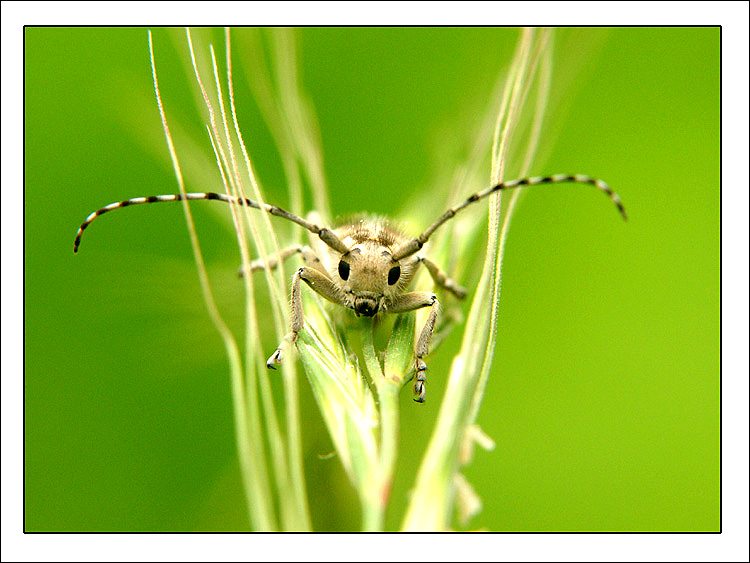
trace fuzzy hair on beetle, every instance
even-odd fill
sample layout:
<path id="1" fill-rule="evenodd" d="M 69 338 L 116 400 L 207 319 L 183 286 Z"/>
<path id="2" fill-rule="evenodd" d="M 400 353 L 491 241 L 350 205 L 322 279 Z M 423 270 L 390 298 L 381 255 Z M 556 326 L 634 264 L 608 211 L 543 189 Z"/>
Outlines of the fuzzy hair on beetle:
<path id="1" fill-rule="evenodd" d="M 612 200 L 624 220 L 627 216 L 620 198 L 604 181 L 583 175 L 556 174 L 551 176 L 522 178 L 503 182 L 475 193 L 456 206 L 447 210 L 417 237 L 409 237 L 386 221 L 360 218 L 336 227 L 321 226 L 320 217 L 314 212 L 303 218 L 276 206 L 214 192 L 186 193 L 185 200 L 216 200 L 230 204 L 254 208 L 295 223 L 308 231 L 310 236 L 310 246 L 296 245 L 285 248 L 268 260 L 268 267 L 275 268 L 280 262 L 300 254 L 304 264 L 295 271 L 292 280 L 289 331 L 267 362 L 267 367 L 273 369 L 281 362 L 286 348 L 294 344 L 304 323 L 301 289 L 301 282 L 327 300 L 352 311 L 358 316 L 373 317 L 377 315 L 406 312 L 429 307 L 430 312 L 415 345 L 414 400 L 421 403 L 425 400 L 426 365 L 423 358 L 429 353 L 430 341 L 435 328 L 439 307 L 437 296 L 433 292 L 413 291 L 409 289 L 420 266 L 426 268 L 435 284 L 462 300 L 467 292 L 421 251 L 434 232 L 466 207 L 500 191 L 531 186 L 568 183 L 589 184 L 603 192 Z M 74 252 L 78 251 L 84 230 L 98 217 L 113 210 L 139 204 L 182 201 L 181 193 L 134 198 L 110 204 L 90 214 L 78 229 L 74 243 Z M 265 268 L 263 261 L 255 260 L 247 267 L 252 272 Z"/>

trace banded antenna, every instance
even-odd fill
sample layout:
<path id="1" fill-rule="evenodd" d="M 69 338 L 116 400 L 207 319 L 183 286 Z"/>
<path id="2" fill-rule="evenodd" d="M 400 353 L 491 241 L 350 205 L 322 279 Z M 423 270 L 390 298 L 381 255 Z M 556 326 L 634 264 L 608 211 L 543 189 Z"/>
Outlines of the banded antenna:
<path id="1" fill-rule="evenodd" d="M 460 204 L 448 210 L 421 234 L 416 238 L 411 240 L 404 244 L 394 252 L 393 259 L 397 261 L 409 256 L 420 250 L 435 230 L 452 218 L 460 211 L 469 205 L 486 197 L 493 193 L 504 190 L 543 184 L 556 184 L 570 182 L 592 185 L 605 193 L 615 204 L 623 219 L 627 221 L 627 215 L 619 196 L 602 180 L 579 174 L 575 175 L 558 174 L 545 177 L 532 177 L 506 181 L 481 191 L 477 192 L 470 196 Z"/>
<path id="2" fill-rule="evenodd" d="M 298 224 L 309 231 L 319 236 L 322 241 L 335 250 L 343 254 L 349 250 L 338 237 L 330 229 L 320 227 L 279 207 L 258 202 L 245 198 L 240 198 L 212 192 L 202 192 L 185 194 L 185 200 L 217 200 L 231 204 L 237 204 L 265 211 L 272 215 L 282 217 Z M 74 253 L 78 251 L 84 230 L 98 217 L 108 212 L 124 207 L 141 204 L 150 203 L 181 201 L 183 198 L 181 194 L 172 194 L 132 198 L 110 204 L 90 214 L 78 229 L 74 243 Z"/>
<path id="3" fill-rule="evenodd" d="M 558 174 L 545 177 L 532 177 L 506 181 L 471 195 L 459 205 L 448 210 L 419 236 L 405 243 L 394 252 L 393 259 L 397 261 L 412 255 L 421 249 L 433 232 L 467 206 L 499 191 L 544 184 L 557 184 L 570 182 L 592 185 L 606 194 L 615 204 L 623 219 L 627 220 L 625 209 L 619 197 L 604 181 L 580 174 L 574 175 Z M 330 229 L 321 227 L 287 211 L 279 207 L 246 199 L 213 192 L 185 193 L 186 200 L 218 200 L 226 203 L 241 205 L 265 211 L 272 215 L 284 218 L 301 226 L 316 235 L 327 245 L 341 254 L 346 254 L 350 250 Z M 183 197 L 179 194 L 171 194 L 134 198 L 110 204 L 90 214 L 78 229 L 74 243 L 74 252 L 78 251 L 84 230 L 98 217 L 113 210 L 134 205 L 149 203 L 181 201 Z"/>

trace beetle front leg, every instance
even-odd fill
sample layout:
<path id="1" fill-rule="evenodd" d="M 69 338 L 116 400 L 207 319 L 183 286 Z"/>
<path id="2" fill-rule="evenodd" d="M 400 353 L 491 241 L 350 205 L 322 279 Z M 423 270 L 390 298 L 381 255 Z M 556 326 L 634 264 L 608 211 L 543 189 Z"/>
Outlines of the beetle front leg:
<path id="1" fill-rule="evenodd" d="M 301 292 L 301 280 L 317 293 L 330 301 L 339 305 L 346 306 L 342 293 L 326 275 L 317 269 L 303 266 L 296 271 L 293 278 L 291 292 L 291 302 L 289 331 L 276 350 L 269 358 L 266 364 L 268 369 L 275 369 L 275 365 L 279 364 L 282 360 L 282 350 L 285 344 L 295 344 L 299 331 L 304 327 L 304 316 Z"/>
<path id="2" fill-rule="evenodd" d="M 427 366 L 422 357 L 429 353 L 430 342 L 435 326 L 439 309 L 439 301 L 434 293 L 414 291 L 403 294 L 395 298 L 387 310 L 392 313 L 404 312 L 419 309 L 425 307 L 432 307 L 415 346 L 415 380 L 414 385 L 415 401 L 421 403 L 425 402 L 426 388 L 426 374 Z"/>

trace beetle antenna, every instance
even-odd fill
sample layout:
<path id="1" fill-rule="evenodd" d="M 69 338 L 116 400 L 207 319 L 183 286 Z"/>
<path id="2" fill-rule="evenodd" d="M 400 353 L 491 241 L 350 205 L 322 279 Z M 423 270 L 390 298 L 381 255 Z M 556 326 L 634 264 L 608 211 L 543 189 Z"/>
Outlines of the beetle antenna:
<path id="1" fill-rule="evenodd" d="M 349 250 L 343 243 L 331 230 L 321 227 L 287 211 L 279 207 L 258 202 L 245 198 L 240 198 L 223 194 L 210 192 L 203 192 L 199 193 L 186 193 L 184 199 L 189 200 L 218 200 L 230 204 L 236 204 L 266 211 L 272 215 L 284 218 L 297 224 L 320 237 L 322 241 L 335 250 L 343 254 Z M 98 217 L 106 213 L 120 208 L 138 204 L 181 201 L 184 197 L 180 194 L 171 194 L 134 198 L 110 204 L 90 214 L 78 229 L 74 243 L 74 252 L 78 251 L 84 230 Z"/>
<path id="2" fill-rule="evenodd" d="M 493 193 L 504 190 L 543 184 L 556 184 L 570 182 L 592 185 L 607 194 L 617 207 L 623 219 L 627 221 L 627 216 L 620 198 L 604 181 L 580 174 L 574 175 L 559 174 L 545 177 L 533 177 L 506 181 L 473 194 L 460 204 L 448 210 L 435 222 L 416 238 L 402 245 L 393 255 L 393 259 L 397 261 L 409 256 L 419 251 L 436 229 L 453 217 L 460 211 L 469 205 L 486 197 Z"/>

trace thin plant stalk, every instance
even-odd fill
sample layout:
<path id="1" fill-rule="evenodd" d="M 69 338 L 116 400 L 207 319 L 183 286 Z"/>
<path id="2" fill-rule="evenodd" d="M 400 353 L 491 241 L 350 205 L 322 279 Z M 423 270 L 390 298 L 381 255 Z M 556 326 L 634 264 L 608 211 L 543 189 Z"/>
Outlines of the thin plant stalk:
<path id="1" fill-rule="evenodd" d="M 300 530 L 309 529 L 310 525 L 304 488 L 304 481 L 302 471 L 290 472 L 287 462 L 287 457 L 293 458 L 296 452 L 298 464 L 301 468 L 301 453 L 298 440 L 295 444 L 290 438 L 290 448 L 285 451 L 283 438 L 278 424 L 270 388 L 266 374 L 261 371 L 259 379 L 266 417 L 266 428 L 272 450 L 271 455 L 275 470 L 283 527 L 288 530 Z M 298 405 L 296 383 L 296 370 L 292 367 L 283 371 L 284 378 L 288 435 L 299 437 Z M 230 134 L 214 50 L 210 45 L 212 63 L 218 96 L 220 111 L 239 194 L 241 193 L 241 179 Z M 227 61 L 229 92 L 235 131 L 241 141 L 234 108 L 234 99 L 231 75 L 231 50 L 227 43 Z M 262 358 L 260 351 L 258 338 L 252 338 L 252 345 L 257 369 L 258 360 Z M 253 315 L 251 330 L 246 331 L 249 339 L 252 334 L 259 334 L 257 315 Z M 246 253 L 242 262 L 245 269 L 250 260 Z M 253 276 L 245 274 L 244 279 L 248 280 Z M 299 477 L 294 485 L 295 477 Z"/>
<path id="2" fill-rule="evenodd" d="M 489 197 L 490 211 L 487 250 L 484 266 L 467 321 L 460 353 L 454 358 L 445 395 L 438 416 L 438 421 L 417 475 L 417 480 L 403 525 L 405 530 L 448 530 L 452 519 L 462 442 L 472 435 L 469 431 L 475 417 L 474 407 L 477 389 L 484 384 L 483 373 L 489 370 L 494 349 L 499 291 L 500 261 L 499 248 L 501 204 L 499 193 Z M 495 185 L 501 181 L 507 152 L 528 88 L 536 70 L 538 57 L 532 56 L 533 31 L 527 29 L 523 31 L 507 80 L 500 111 L 497 118 L 492 152 L 491 181 Z M 546 41 L 544 34 L 536 53 L 542 49 Z"/>
<path id="3" fill-rule="evenodd" d="M 268 382 L 257 361 L 262 353 L 259 339 L 253 336 L 259 334 L 252 276 L 243 276 L 246 294 L 245 304 L 246 322 L 246 391 L 250 399 L 249 403 L 255 407 L 254 413 L 259 413 L 256 385 L 260 385 L 265 424 L 269 445 L 271 461 L 274 468 L 276 488 L 280 498 L 279 502 L 281 523 L 284 529 L 295 529 L 299 524 L 294 517 L 296 511 L 290 496 L 291 491 L 288 481 L 288 473 L 283 448 L 283 442 Z M 230 155 L 235 186 L 241 181 L 229 133 L 213 48 L 211 55 L 224 128 Z M 236 206 L 230 206 L 243 266 L 250 263 L 244 224 Z M 219 141 L 214 136 L 208 124 L 206 126 L 226 194 L 236 196 L 236 190 L 231 189 L 225 171 L 227 163 L 223 162 L 217 145 Z"/>
<path id="4" fill-rule="evenodd" d="M 548 30 L 545 30 L 545 34 L 540 45 L 540 50 L 543 54 L 542 64 L 539 75 L 539 84 L 532 129 L 527 146 L 525 158 L 519 174 L 520 178 L 527 176 L 538 147 L 544 117 L 548 104 L 551 82 L 553 48 L 544 48 L 547 41 L 552 41 Z M 511 221 L 518 201 L 523 192 L 517 189 L 511 195 L 503 221 L 500 235 L 498 257 L 495 276 L 495 292 L 499 300 L 501 290 L 502 270 L 503 259 Z M 475 424 L 490 371 L 493 355 L 489 354 L 489 361 L 483 368 L 472 402 L 471 412 L 469 420 Z M 494 307 L 492 325 L 497 325 L 498 307 Z"/>
<path id="5" fill-rule="evenodd" d="M 299 426 L 299 412 L 296 370 L 293 363 L 287 362 L 282 370 L 287 426 L 288 443 L 286 449 L 278 424 L 265 368 L 259 348 L 259 340 L 256 336 L 253 340 L 253 355 L 256 360 L 266 419 L 266 428 L 272 450 L 272 461 L 275 468 L 277 489 L 284 528 L 290 530 L 300 530 L 311 529 L 305 491 L 304 474 L 302 467 L 301 444 Z M 235 174 L 236 195 L 245 198 L 228 124 L 215 55 L 211 45 L 210 51 L 220 110 L 233 170 Z M 231 47 L 228 30 L 225 31 L 227 62 L 227 77 L 230 104 L 234 130 L 241 148 L 250 180 L 256 194 L 260 194 L 244 144 L 236 117 L 231 66 Z M 278 292 L 271 292 L 276 295 L 274 311 L 278 339 L 283 334 L 284 312 Z M 251 226 L 255 239 L 266 263 L 268 253 L 263 251 L 263 245 L 258 239 L 258 229 L 253 227 L 256 216 L 244 207 L 246 217 Z M 257 316 L 254 314 L 248 335 L 259 334 Z M 278 252 L 278 245 L 274 235 L 270 232 L 273 245 Z M 265 270 L 270 282 L 271 269 L 267 266 Z M 245 266 L 249 263 L 242 258 Z M 280 264 L 278 271 L 283 272 Z M 248 280 L 251 275 L 244 275 Z"/>
<path id="6" fill-rule="evenodd" d="M 189 27 L 185 29 L 195 76 L 208 111 L 210 125 L 207 126 L 221 176 L 226 190 L 234 195 L 238 192 L 239 178 L 231 174 L 232 170 L 237 170 L 236 161 L 230 167 L 218 128 L 215 110 L 199 73 Z M 258 404 L 257 393 L 257 372 L 248 365 L 246 390 L 250 401 L 248 418 L 251 423 L 250 430 L 258 447 L 255 451 L 255 455 L 262 455 L 265 462 L 264 445 L 262 437 L 261 411 Z M 245 338 L 252 338 L 251 327 L 257 324 L 254 320 L 255 316 L 254 297 L 250 280 L 245 279 L 246 295 L 246 322 L 248 326 Z M 232 205 L 231 210 L 243 265 L 249 264 L 249 254 L 245 241 L 244 230 Z M 274 410 L 266 408 L 266 430 L 270 435 L 269 440 L 272 450 L 277 449 L 280 438 L 273 431 L 277 429 Z M 284 459 L 272 454 L 277 490 L 287 491 L 281 487 L 285 484 Z M 289 519 L 289 502 L 286 494 L 280 498 L 282 526 L 287 527 Z M 217 78 L 217 90 L 225 131 L 227 131 L 226 120 L 220 86 Z M 228 135 L 226 140 L 233 162 L 234 158 L 231 141 Z M 216 70 L 215 59 L 211 48 L 213 67 Z M 266 395 L 262 393 L 262 397 L 267 404 Z M 229 174 L 224 173 L 225 168 Z"/>
<path id="7" fill-rule="evenodd" d="M 251 432 L 256 435 L 259 447 L 255 452 L 264 460 L 262 432 L 264 426 L 270 445 L 282 527 L 289 530 L 305 530 L 310 528 L 301 461 L 296 383 L 296 371 L 293 365 L 283 368 L 289 435 L 295 437 L 287 449 L 278 423 L 260 347 L 259 330 L 252 280 L 245 275 L 246 309 L 247 380 L 246 391 L 251 401 L 248 417 L 251 421 Z M 213 48 L 209 46 L 218 102 L 223 129 L 223 137 L 216 118 L 216 112 L 201 78 L 189 28 L 186 33 L 194 73 L 209 114 L 209 134 L 227 193 L 244 199 L 243 181 L 236 159 Z M 242 206 L 245 223 L 232 209 L 244 271 L 248 271 L 249 255 L 245 241 L 244 223 L 248 225 L 264 263 L 268 266 L 268 255 L 279 247 L 267 216 L 261 214 L 267 226 L 266 235 L 262 236 L 256 222 L 256 214 L 248 212 L 247 206 Z M 265 273 L 272 296 L 272 309 L 278 339 L 283 335 L 285 321 L 283 270 L 280 266 L 275 273 L 266 266 Z M 262 201 L 249 159 L 237 125 L 231 76 L 231 51 L 227 44 L 228 83 L 234 130 L 242 150 L 248 176 L 256 199 Z M 257 385 L 260 386 L 265 425 L 260 422 L 261 411 L 257 398 Z M 270 242 L 272 247 L 269 252 L 262 240 Z M 287 455 L 295 469 L 290 471 Z"/>
<path id="8" fill-rule="evenodd" d="M 301 517 L 296 526 L 307 529 L 311 527 L 306 491 L 302 455 L 302 445 L 299 414 L 299 397 L 296 364 L 292 362 L 288 362 L 283 372 L 284 376 L 286 407 L 288 443 L 288 455 L 290 467 L 290 475 L 293 491 L 298 513 Z M 232 75 L 230 33 L 229 28 L 225 28 L 226 57 L 227 61 L 227 75 L 231 112 L 235 129 L 249 173 L 251 173 L 250 162 L 240 130 L 236 116 Z M 298 192 L 299 182 L 297 175 L 293 175 L 291 181 L 293 194 Z M 286 170 L 290 171 L 288 154 L 281 149 Z M 280 264 L 279 270 L 283 279 L 283 268 Z"/>
<path id="9" fill-rule="evenodd" d="M 252 276 L 244 276 L 246 288 L 246 321 L 248 328 L 246 332 L 247 360 L 246 370 L 248 374 L 246 388 L 248 395 L 254 397 L 250 404 L 255 404 L 257 409 L 257 395 L 256 384 L 260 384 L 262 401 L 269 444 L 271 461 L 274 467 L 275 480 L 280 499 L 280 513 L 283 529 L 297 529 L 299 524 L 294 517 L 295 511 L 288 481 L 288 473 L 284 451 L 284 445 L 274 407 L 270 389 L 265 374 L 261 372 L 261 377 L 257 377 L 257 358 L 262 357 L 259 339 L 253 338 L 253 334 L 258 334 L 258 326 L 252 281 Z M 232 205 L 232 213 L 243 254 L 243 264 L 248 263 L 246 243 L 243 237 L 244 229 L 237 210 Z M 229 187 L 214 139 L 209 128 L 209 134 L 226 192 L 229 193 Z"/>
<path id="10" fill-rule="evenodd" d="M 250 431 L 250 424 L 244 389 L 240 354 L 234 337 L 219 313 L 212 293 L 194 224 L 185 193 L 184 181 L 176 152 L 169 129 L 160 94 L 154 58 L 152 37 L 150 30 L 148 34 L 150 57 L 155 93 L 167 144 L 181 195 L 193 252 L 202 292 L 210 318 L 220 334 L 225 345 L 230 364 L 237 444 L 248 511 L 254 528 L 260 530 L 273 530 L 277 528 L 270 503 L 271 497 L 263 460 L 258 458 L 257 452 L 262 450 L 256 434 Z"/>

